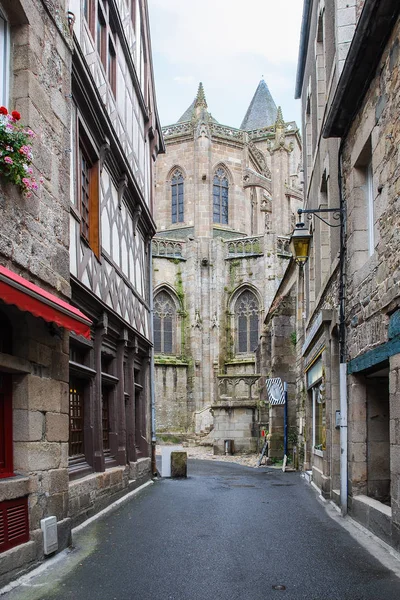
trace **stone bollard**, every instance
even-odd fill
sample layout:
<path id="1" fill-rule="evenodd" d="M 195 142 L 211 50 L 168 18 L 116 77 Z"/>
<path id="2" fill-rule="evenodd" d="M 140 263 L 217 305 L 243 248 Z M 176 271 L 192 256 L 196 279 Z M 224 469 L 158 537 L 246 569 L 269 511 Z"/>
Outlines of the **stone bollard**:
<path id="1" fill-rule="evenodd" d="M 187 452 L 181 451 L 175 451 L 171 453 L 171 478 L 187 478 Z"/>

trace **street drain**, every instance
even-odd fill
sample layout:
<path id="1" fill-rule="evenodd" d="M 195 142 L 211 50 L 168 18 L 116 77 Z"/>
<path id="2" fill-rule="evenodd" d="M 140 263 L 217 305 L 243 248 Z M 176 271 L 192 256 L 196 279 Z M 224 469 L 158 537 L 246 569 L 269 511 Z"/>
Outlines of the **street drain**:
<path id="1" fill-rule="evenodd" d="M 274 585 L 273 584 L 272 589 L 279 591 L 285 591 L 286 589 L 287 588 L 283 585 Z"/>

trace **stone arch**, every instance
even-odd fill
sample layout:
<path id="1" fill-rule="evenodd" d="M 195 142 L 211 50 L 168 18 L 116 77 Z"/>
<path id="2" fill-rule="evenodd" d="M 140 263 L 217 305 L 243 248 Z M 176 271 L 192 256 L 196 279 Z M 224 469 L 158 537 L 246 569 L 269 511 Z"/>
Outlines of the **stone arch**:
<path id="1" fill-rule="evenodd" d="M 176 170 L 177 170 L 181 171 L 183 176 L 186 181 L 187 177 L 187 174 L 185 168 L 181 166 L 183 165 L 178 164 L 174 164 L 170 169 L 168 172 L 165 180 L 167 183 L 170 182 Z"/>
<path id="2" fill-rule="evenodd" d="M 232 173 L 229 168 L 224 162 L 220 161 L 219 161 L 212 166 L 212 177 L 214 177 L 214 175 L 218 168 L 222 168 L 226 172 L 228 180 L 229 186 L 233 186 L 234 184 L 234 179 Z"/>

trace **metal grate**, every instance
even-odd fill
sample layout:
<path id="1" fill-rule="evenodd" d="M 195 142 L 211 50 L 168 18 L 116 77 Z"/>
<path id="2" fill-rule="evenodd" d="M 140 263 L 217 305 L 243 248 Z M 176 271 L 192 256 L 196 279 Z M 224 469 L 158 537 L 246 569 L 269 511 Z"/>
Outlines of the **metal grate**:
<path id="1" fill-rule="evenodd" d="M 69 452 L 70 456 L 84 455 L 84 402 L 83 391 L 78 385 L 70 385 L 70 429 Z"/>
<path id="2" fill-rule="evenodd" d="M 110 425 L 109 402 L 109 393 L 107 389 L 102 389 L 102 426 L 103 448 L 104 451 L 110 451 L 110 442 L 109 437 Z"/>

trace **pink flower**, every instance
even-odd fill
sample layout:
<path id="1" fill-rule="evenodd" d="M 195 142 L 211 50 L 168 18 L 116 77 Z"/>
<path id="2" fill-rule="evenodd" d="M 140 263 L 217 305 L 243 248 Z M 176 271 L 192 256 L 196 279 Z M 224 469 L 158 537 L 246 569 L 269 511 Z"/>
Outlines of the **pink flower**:
<path id="1" fill-rule="evenodd" d="M 35 137 L 35 133 L 30 129 L 26 130 L 25 131 L 26 135 L 28 135 L 30 137 Z"/>
<path id="2" fill-rule="evenodd" d="M 39 183 L 42 184 L 44 183 L 44 178 L 42 177 L 39 178 Z"/>
<path id="3" fill-rule="evenodd" d="M 19 150 L 20 153 L 29 157 L 32 148 L 30 147 L 32 146 L 24 145 L 23 145 Z"/>
<path id="4" fill-rule="evenodd" d="M 7 155 L 4 159 L 4 162 L 10 165 L 14 164 L 13 163 L 13 160 L 9 157 Z"/>
<path id="5" fill-rule="evenodd" d="M 22 178 L 22 182 L 25 186 L 29 188 L 30 186 L 30 179 L 25 177 L 26 178 Z"/>
<path id="6" fill-rule="evenodd" d="M 12 147 L 8 146 L 6 146 L 6 151 L 11 152 L 15 151 L 14 150 Z"/>

